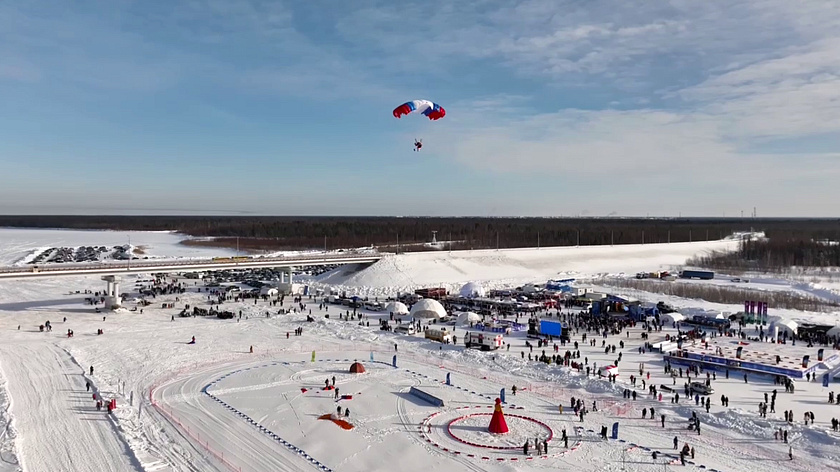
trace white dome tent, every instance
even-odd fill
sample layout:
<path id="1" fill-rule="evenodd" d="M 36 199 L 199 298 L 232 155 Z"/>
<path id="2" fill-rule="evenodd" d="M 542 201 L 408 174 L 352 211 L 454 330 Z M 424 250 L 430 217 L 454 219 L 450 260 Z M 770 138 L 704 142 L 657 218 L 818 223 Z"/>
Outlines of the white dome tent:
<path id="1" fill-rule="evenodd" d="M 405 315 L 409 313 L 408 307 L 404 303 L 397 301 L 392 301 L 387 304 L 385 308 L 386 312 L 392 313 L 395 315 Z"/>
<path id="2" fill-rule="evenodd" d="M 660 314 L 660 320 L 664 323 L 672 323 L 684 321 L 686 317 L 680 313 L 676 312 L 671 312 L 673 313 Z"/>
<path id="3" fill-rule="evenodd" d="M 481 315 L 473 312 L 464 312 L 458 315 L 457 321 L 457 325 L 470 325 L 474 323 L 481 323 L 482 319 Z"/>
<path id="4" fill-rule="evenodd" d="M 462 287 L 459 292 L 460 296 L 466 298 L 471 298 L 482 297 L 486 296 L 486 292 L 484 288 L 479 284 L 475 282 L 469 282 Z"/>
<path id="5" fill-rule="evenodd" d="M 413 305 L 410 310 L 410 316 L 417 318 L 432 318 L 439 319 L 444 317 L 447 313 L 441 304 L 437 301 L 433 299 L 422 299 Z"/>

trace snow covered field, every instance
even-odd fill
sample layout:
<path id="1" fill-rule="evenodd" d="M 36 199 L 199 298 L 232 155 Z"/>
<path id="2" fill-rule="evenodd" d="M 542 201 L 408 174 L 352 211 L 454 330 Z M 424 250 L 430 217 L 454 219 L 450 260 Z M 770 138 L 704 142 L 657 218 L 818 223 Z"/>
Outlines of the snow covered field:
<path id="1" fill-rule="evenodd" d="M 696 448 L 696 457 L 685 469 L 758 472 L 838 470 L 840 435 L 829 428 L 831 417 L 840 418 L 840 405 L 826 403 L 829 390 L 816 383 L 798 382 L 796 394 L 780 393 L 775 412 L 762 419 L 755 412 L 763 394 L 779 387 L 766 379 L 716 378 L 710 413 L 689 402 L 671 403 L 669 394 L 661 402 L 627 383 L 641 361 L 650 375 L 648 385 L 672 384 L 657 354 L 637 352 L 643 340 L 637 327 L 607 343 L 627 342 L 617 384 L 529 360 L 523 332 L 506 337 L 511 349 L 486 353 L 378 330 L 378 313 L 368 313 L 370 325 L 338 319 L 337 306 L 324 311 L 308 301 L 303 313 L 277 314 L 279 307 L 251 300 L 220 306 L 242 314 L 242 319 L 180 318 L 176 314 L 186 305 L 208 307 L 206 296 L 192 280 L 187 294 L 159 296 L 141 311 L 97 314 L 75 290 L 102 290 L 99 278 L 64 278 L 3 282 L 0 302 L 0 471 L 120 471 L 477 470 L 499 471 L 552 469 L 654 471 L 674 461 L 673 438 Z M 478 251 L 462 254 L 432 253 L 401 255 L 349 275 L 343 268 L 319 280 L 373 295 L 421 285 L 479 280 L 490 286 L 552 278 L 652 270 L 679 264 L 696 252 L 725 247 L 729 242 L 605 248 L 568 248 L 511 251 Z M 519 450 L 490 450 L 461 443 L 447 433 L 448 422 L 472 412 L 487 412 L 502 388 L 507 390 L 505 413 L 531 418 L 548 426 L 554 435 L 547 455 L 528 460 Z M 456 435 L 471 442 L 499 443 L 480 430 L 481 415 L 455 423 Z M 581 343 L 581 358 L 602 366 L 614 361 L 598 346 Z M 444 398 L 445 406 L 440 409 L 405 393 L 413 385 Z M 18 242 L 0 250 L 5 261 L 49 242 L 35 238 L 29 246 Z M 335 412 L 337 406 L 350 409 L 351 431 L 318 416 Z M 572 396 L 598 407 L 581 422 L 568 409 Z M 118 401 L 112 416 L 94 408 L 93 391 Z M 788 461 L 788 446 L 773 439 L 773 430 L 787 428 L 795 459 Z M 341 393 L 354 398 L 338 401 L 321 387 L 334 376 Z M 599 439 L 599 429 L 619 422 L 619 441 Z M 160 254 L 182 256 L 193 248 L 160 243 Z M 702 436 L 685 429 L 692 410 L 704 423 Z M 511 419 L 519 434 L 541 434 L 541 427 Z M 674 300 L 684 308 L 710 308 L 704 301 Z M 355 359 L 366 365 L 365 375 L 346 372 Z M 795 421 L 787 426 L 781 418 L 782 410 L 793 410 Z M 805 426 L 802 420 L 805 411 L 814 411 L 816 424 Z M 79 239 L 76 244 L 100 244 L 100 233 L 90 231 L 93 241 Z M 642 419 L 641 409 L 656 408 L 656 420 Z M 789 346 L 757 345 L 754 349 L 785 351 Z M 638 400 L 624 399 L 624 388 L 636 389 Z M 53 331 L 40 333 L 38 326 L 50 319 Z M 563 428 L 570 436 L 568 450 L 559 438 Z M 730 408 L 720 406 L 720 394 L 730 396 Z M 651 343 L 663 339 L 666 332 L 651 334 Z M 806 348 L 800 345 L 789 354 L 799 357 Z M 304 321 L 310 309 L 316 322 Z M 395 354 L 398 368 L 389 367 Z M 448 372 L 452 386 L 443 384 Z M 663 453 L 654 462 L 651 452 Z M 665 414 L 665 428 L 657 419 Z M 292 334 L 302 326 L 303 336 Z"/>

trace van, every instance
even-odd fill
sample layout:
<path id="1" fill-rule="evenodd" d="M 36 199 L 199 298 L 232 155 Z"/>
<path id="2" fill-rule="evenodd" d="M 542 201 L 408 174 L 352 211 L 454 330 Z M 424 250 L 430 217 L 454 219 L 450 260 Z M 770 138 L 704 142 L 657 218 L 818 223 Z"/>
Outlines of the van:
<path id="1" fill-rule="evenodd" d="M 399 334 L 412 335 L 416 334 L 416 330 L 413 324 L 409 324 L 405 325 L 400 325 L 395 328 L 394 327 L 394 332 Z"/>

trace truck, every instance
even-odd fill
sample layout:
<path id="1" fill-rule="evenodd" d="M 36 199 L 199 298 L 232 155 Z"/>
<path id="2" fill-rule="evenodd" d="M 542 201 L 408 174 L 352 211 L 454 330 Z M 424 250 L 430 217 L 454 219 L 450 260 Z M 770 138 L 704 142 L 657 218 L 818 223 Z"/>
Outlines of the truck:
<path id="1" fill-rule="evenodd" d="M 684 270 L 679 273 L 680 278 L 691 279 L 711 280 L 714 279 L 714 271 L 692 270 Z"/>
<path id="2" fill-rule="evenodd" d="M 487 351 L 500 349 L 503 343 L 503 336 L 499 334 L 494 336 L 490 333 L 480 333 L 468 332 L 465 337 L 464 343 L 467 348 L 478 348 L 483 351 Z"/>
<path id="3" fill-rule="evenodd" d="M 441 287 L 435 287 L 433 288 L 424 288 L 415 290 L 415 295 L 425 298 L 438 299 L 442 299 L 447 296 L 447 292 L 445 288 Z"/>

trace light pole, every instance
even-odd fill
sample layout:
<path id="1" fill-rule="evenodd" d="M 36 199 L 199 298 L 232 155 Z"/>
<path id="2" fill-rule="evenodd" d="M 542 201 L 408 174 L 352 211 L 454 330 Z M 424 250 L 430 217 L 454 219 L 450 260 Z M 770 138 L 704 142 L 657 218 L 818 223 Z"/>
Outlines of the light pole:
<path id="1" fill-rule="evenodd" d="M 128 246 L 127 250 L 128 254 L 128 258 L 127 271 L 130 271 L 130 266 L 132 255 L 131 245 L 130 238 L 130 233 L 128 236 Z"/>

